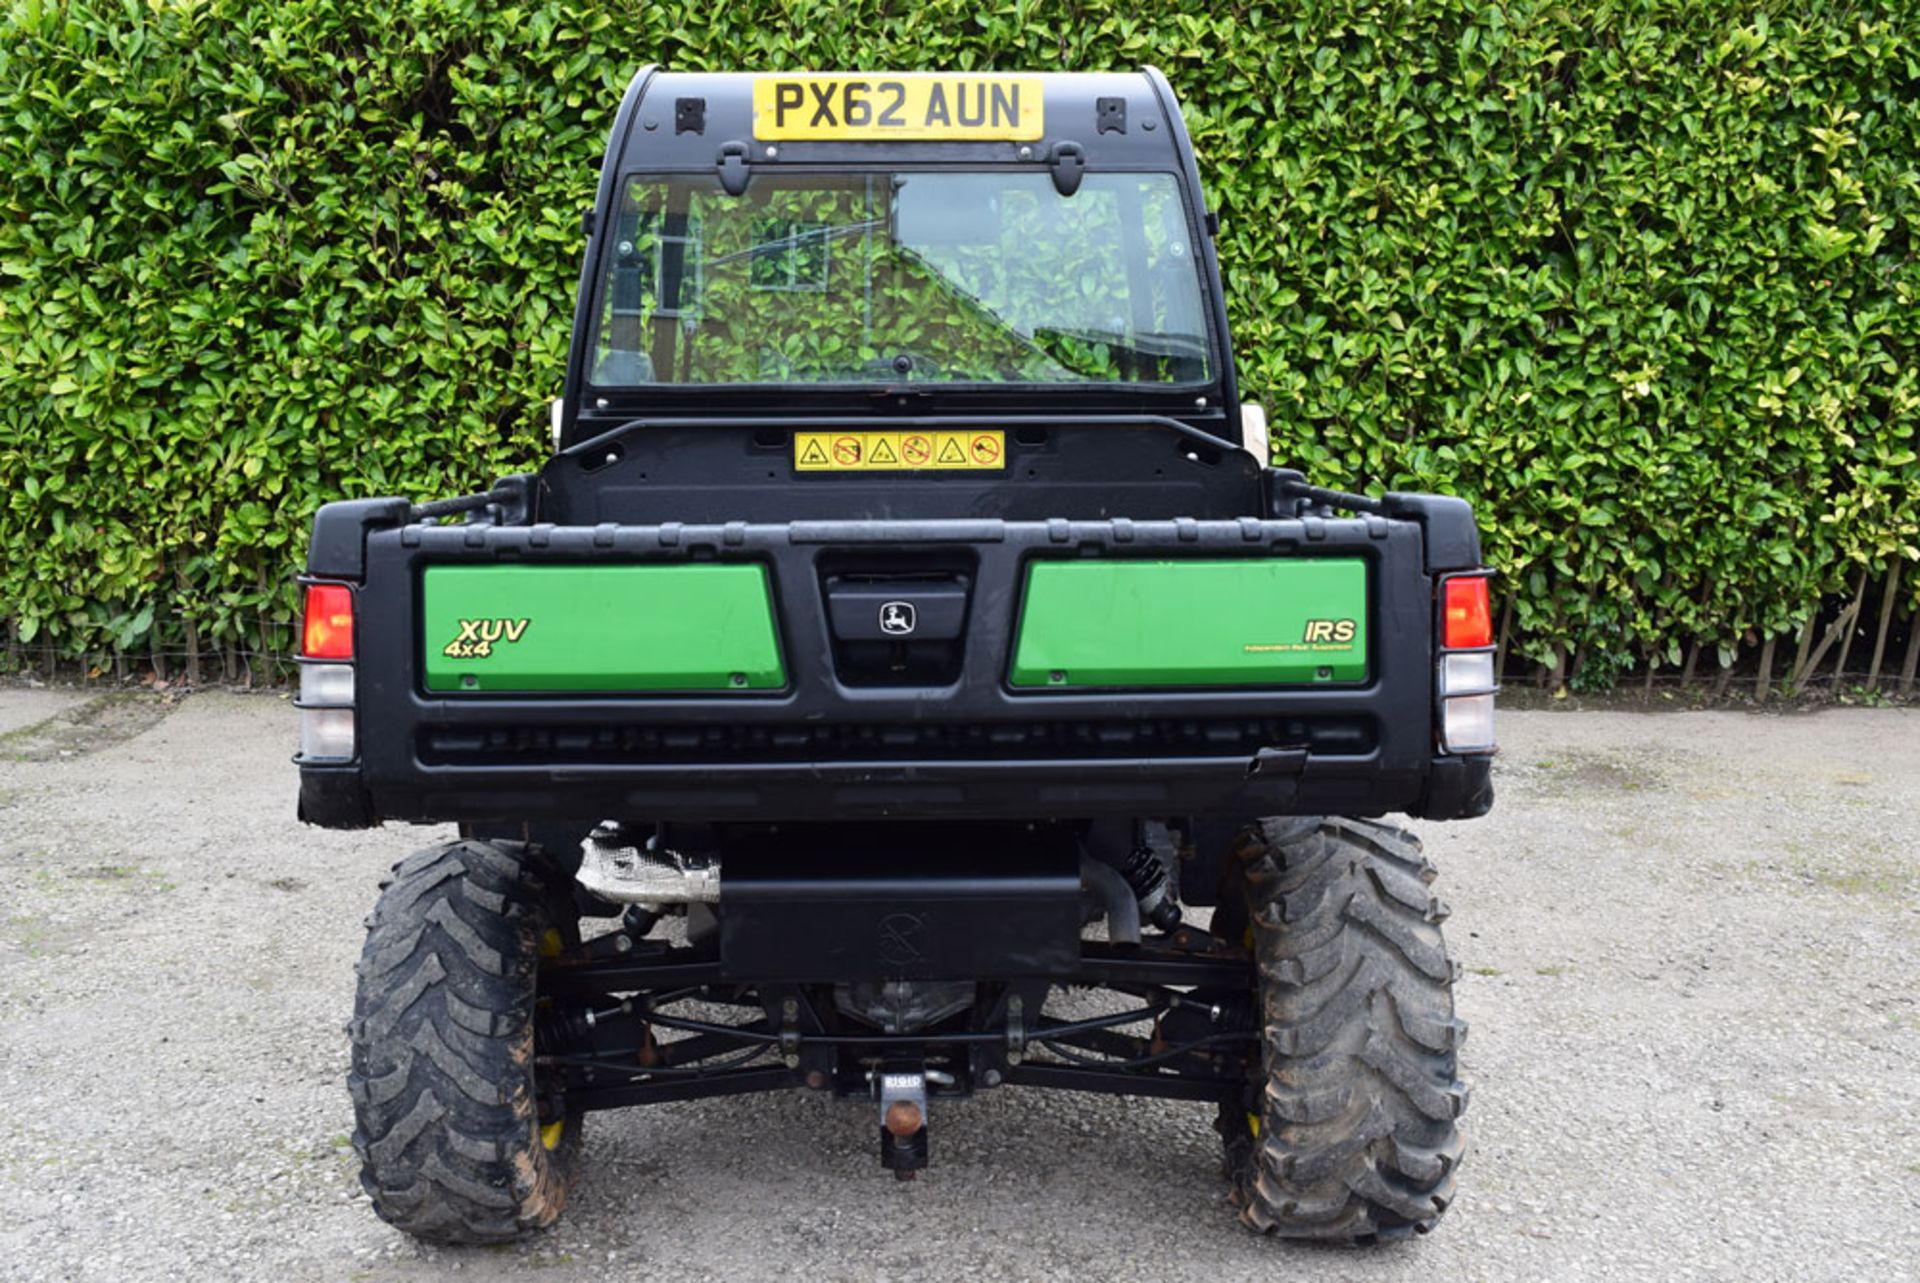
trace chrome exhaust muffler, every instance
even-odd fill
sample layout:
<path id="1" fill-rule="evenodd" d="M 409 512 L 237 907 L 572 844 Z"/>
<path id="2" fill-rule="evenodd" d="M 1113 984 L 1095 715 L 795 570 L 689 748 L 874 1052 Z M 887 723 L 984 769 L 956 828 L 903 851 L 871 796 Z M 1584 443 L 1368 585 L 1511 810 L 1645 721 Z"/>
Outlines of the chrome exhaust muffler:
<path id="1" fill-rule="evenodd" d="M 718 858 L 698 860 L 661 846 L 651 837 L 643 847 L 626 843 L 624 834 L 616 825 L 597 828 L 582 842 L 582 860 L 576 876 L 580 885 L 597 898 L 610 903 L 656 905 L 718 902 L 720 898 L 720 864 Z"/>

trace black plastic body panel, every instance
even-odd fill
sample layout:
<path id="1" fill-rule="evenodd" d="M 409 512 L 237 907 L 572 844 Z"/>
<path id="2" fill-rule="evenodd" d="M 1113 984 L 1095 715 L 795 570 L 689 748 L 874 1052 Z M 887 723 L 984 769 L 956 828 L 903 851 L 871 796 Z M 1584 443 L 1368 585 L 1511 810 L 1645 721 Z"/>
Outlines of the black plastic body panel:
<path id="1" fill-rule="evenodd" d="M 357 591 L 360 764 L 355 768 L 303 768 L 303 815 L 321 825 L 388 819 L 479 822 L 634 818 L 659 821 L 1050 818 L 1408 812 L 1448 819 L 1486 809 L 1486 760 L 1440 758 L 1434 749 L 1432 594 L 1419 523 L 1368 516 L 1356 518 L 1000 521 L 995 519 L 565 526 L 413 525 L 365 530 L 365 577 Z M 417 586 L 426 564 L 755 561 L 768 567 L 791 680 L 786 691 L 625 697 L 427 695 L 418 685 Z M 1026 564 L 1039 557 L 1358 556 L 1370 563 L 1372 680 L 1357 688 L 1012 691 L 1005 683 Z M 821 567 L 962 555 L 975 570 L 961 676 L 946 686 L 860 686 L 840 679 L 823 595 Z"/>
<path id="2" fill-rule="evenodd" d="M 307 573 L 315 578 L 357 581 L 364 576 L 366 535 L 371 530 L 397 527 L 406 523 L 410 516 L 411 505 L 404 499 L 339 500 L 326 505 L 315 517 L 309 548 Z"/>
<path id="3" fill-rule="evenodd" d="M 1481 550 L 1478 529 L 1469 503 L 1457 497 L 1391 492 L 1382 497 L 1382 510 L 1386 516 L 1416 521 L 1423 529 L 1426 567 L 1430 574 L 1477 569 L 1481 566 Z"/>
<path id="4" fill-rule="evenodd" d="M 563 525 L 794 520 L 913 520 L 978 517 L 1033 521 L 1059 517 L 1159 519 L 1261 512 L 1263 471 L 1250 454 L 1172 419 L 1154 416 L 1038 417 L 1010 416 L 900 416 L 878 421 L 637 419 L 556 455 L 540 470 L 535 518 Z M 795 471 L 792 433 L 832 426 L 854 430 L 987 429 L 1005 432 L 1007 467 L 994 470 L 850 473 Z"/>
<path id="5" fill-rule="evenodd" d="M 828 842 L 798 850 L 787 833 L 768 836 L 756 848 L 728 849 L 723 867 L 724 911 L 719 918 L 722 975 L 756 981 L 836 982 L 906 979 L 986 979 L 1071 975 L 1079 965 L 1084 896 L 1073 846 L 1010 838 L 990 846 L 943 844 L 914 829 L 886 841 L 885 834 L 835 829 Z"/>

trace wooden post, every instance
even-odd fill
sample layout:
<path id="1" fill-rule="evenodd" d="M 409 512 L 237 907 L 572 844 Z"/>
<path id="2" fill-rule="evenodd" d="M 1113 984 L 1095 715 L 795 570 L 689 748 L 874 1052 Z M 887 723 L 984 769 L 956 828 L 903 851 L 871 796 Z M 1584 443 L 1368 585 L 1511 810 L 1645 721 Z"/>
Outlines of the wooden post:
<path id="1" fill-rule="evenodd" d="M 1908 616 L 1909 638 L 1899 684 L 1899 694 L 1904 697 L 1911 694 L 1915 684 L 1917 668 L 1920 668 L 1920 609 Z"/>
<path id="2" fill-rule="evenodd" d="M 1852 602 L 1828 630 L 1807 661 L 1806 671 L 1802 673 L 1792 692 L 1796 696 L 1800 694 L 1808 677 L 1818 668 L 1827 651 L 1842 635 L 1850 632 L 1853 622 L 1859 611 L 1864 591 L 1865 575 L 1864 570 Z"/>
<path id="3" fill-rule="evenodd" d="M 197 624 L 190 614 L 185 619 L 187 678 L 190 686 L 198 688 L 201 684 L 199 637 Z"/>
<path id="4" fill-rule="evenodd" d="M 1803 682 L 1807 667 L 1807 663 L 1819 610 L 1819 604 L 1817 600 L 1810 611 L 1807 619 L 1801 630 L 1795 657 L 1789 676 L 1789 687 L 1797 692 Z"/>
<path id="5" fill-rule="evenodd" d="M 1890 564 L 1884 588 L 1875 641 L 1866 685 L 1869 690 L 1877 689 L 1895 602 L 1900 584 L 1902 562 L 1897 555 Z"/>
<path id="6" fill-rule="evenodd" d="M 166 553 L 163 548 L 156 570 L 155 615 L 153 626 L 149 630 L 149 657 L 150 675 L 157 682 L 163 684 L 167 681 L 167 670 L 164 635 L 166 631 L 166 603 L 157 586 L 157 581 L 163 578 L 167 565 Z"/>
<path id="7" fill-rule="evenodd" d="M 1730 660 L 1720 669 L 1712 689 L 1712 698 L 1717 700 L 1723 697 L 1731 682 L 1737 662 L 1739 650 L 1739 644 L 1737 640 L 1733 646 Z"/>
<path id="8" fill-rule="evenodd" d="M 1864 601 L 1864 594 L 1868 576 L 1867 570 L 1863 566 L 1852 605 L 1849 611 L 1850 622 L 1843 632 L 1837 661 L 1834 672 L 1834 689 L 1838 692 L 1843 684 L 1846 663 L 1857 631 L 1857 623 Z"/>
<path id="9" fill-rule="evenodd" d="M 264 657 L 271 655 L 272 649 L 265 603 L 271 588 L 267 573 L 263 570 L 259 573 L 258 582 L 262 597 L 261 614 L 256 618 L 257 656 Z M 253 686 L 254 676 L 252 666 L 254 656 L 249 656 L 247 661 L 248 671 L 248 687 Z"/>
<path id="10" fill-rule="evenodd" d="M 1680 680 L 1683 691 L 1693 683 L 1701 647 L 1697 625 L 1690 630 L 1690 638 L 1684 658 Z M 1701 612 L 1704 612 L 1711 594 L 1712 582 L 1708 581 L 1702 584 L 1696 600 Z"/>
<path id="11" fill-rule="evenodd" d="M 202 674 L 200 658 L 200 639 L 198 625 L 192 613 L 192 595 L 183 570 L 176 564 L 175 568 L 176 582 L 179 592 L 176 599 L 185 627 L 187 680 L 190 686 L 196 688 L 202 684 Z"/>

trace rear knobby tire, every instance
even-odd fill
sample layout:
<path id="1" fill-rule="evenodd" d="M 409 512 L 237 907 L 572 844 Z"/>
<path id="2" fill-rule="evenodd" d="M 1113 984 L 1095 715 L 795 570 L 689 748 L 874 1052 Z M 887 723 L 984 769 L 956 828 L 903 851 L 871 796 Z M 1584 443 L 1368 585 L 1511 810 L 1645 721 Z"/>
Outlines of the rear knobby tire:
<path id="1" fill-rule="evenodd" d="M 535 1096 L 534 1025 L 539 960 L 578 938 L 565 880 L 524 843 L 461 840 L 430 847 L 396 865 L 369 920 L 350 1035 L 352 1056 L 348 1083 L 357 1119 L 353 1142 L 362 1163 L 362 1182 L 379 1217 L 413 1236 L 439 1243 L 498 1243 L 552 1223 L 562 1210 L 577 1164 L 582 1132 L 578 1115 L 541 1125 Z"/>
<path id="2" fill-rule="evenodd" d="M 1378 823 L 1332 818 L 1266 820 L 1247 829 L 1236 853 L 1243 876 L 1240 901 L 1226 917 L 1250 935 L 1263 1017 L 1261 1080 L 1245 1105 L 1223 1107 L 1220 1123 L 1235 1200 L 1248 1227 L 1284 1237 L 1359 1244 L 1429 1231 L 1451 1202 L 1463 1144 L 1456 1123 L 1469 1094 L 1457 1076 L 1457 1050 L 1466 1026 L 1453 1015 L 1454 974 L 1439 927 L 1447 911 L 1428 891 L 1435 874 L 1412 834 Z"/>

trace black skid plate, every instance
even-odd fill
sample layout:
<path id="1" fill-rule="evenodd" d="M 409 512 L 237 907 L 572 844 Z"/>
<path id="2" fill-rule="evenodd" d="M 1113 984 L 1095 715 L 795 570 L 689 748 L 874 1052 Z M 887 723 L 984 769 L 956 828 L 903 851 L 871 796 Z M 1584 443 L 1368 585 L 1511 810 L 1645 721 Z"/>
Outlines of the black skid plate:
<path id="1" fill-rule="evenodd" d="M 988 979 L 1069 975 L 1079 966 L 1083 903 L 1076 855 L 1070 846 L 1013 830 L 983 849 L 976 833 L 966 845 L 944 842 L 914 826 L 861 833 L 843 845 L 799 848 L 778 836 L 726 854 L 722 881 L 721 968 L 728 978 L 808 982 L 904 979 Z"/>

